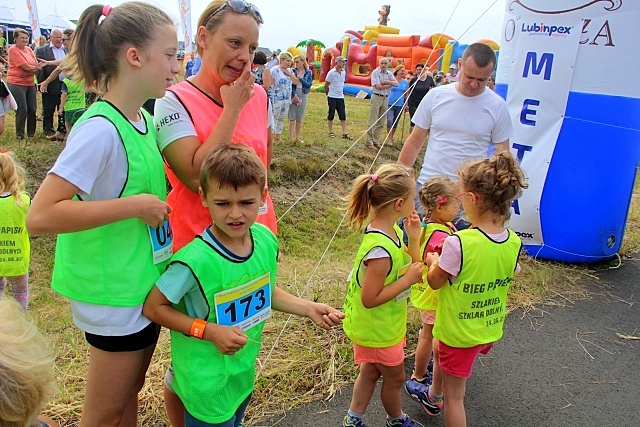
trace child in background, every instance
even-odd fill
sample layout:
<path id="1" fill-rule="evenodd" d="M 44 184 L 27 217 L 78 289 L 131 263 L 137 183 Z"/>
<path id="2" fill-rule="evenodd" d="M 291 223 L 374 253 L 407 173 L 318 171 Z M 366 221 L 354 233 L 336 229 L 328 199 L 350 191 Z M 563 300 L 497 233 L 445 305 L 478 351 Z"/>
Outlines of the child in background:
<path id="1" fill-rule="evenodd" d="M 276 286 L 278 246 L 277 239 L 267 227 L 255 222 L 266 197 L 266 171 L 264 165 L 252 149 L 244 145 L 220 144 L 210 151 L 201 168 L 199 192 L 202 204 L 209 209 L 213 224 L 175 254 L 167 270 L 156 282 L 144 303 L 144 314 L 157 323 L 171 329 L 172 363 L 175 376 L 172 386 L 185 405 L 185 426 L 239 426 L 254 388 L 255 364 L 261 344 L 263 327 L 272 310 L 305 316 L 326 330 L 339 323 L 344 315 L 330 306 L 300 299 Z"/>
<path id="2" fill-rule="evenodd" d="M 64 115 L 65 127 L 68 136 L 73 126 L 86 110 L 86 92 L 84 91 L 83 82 L 74 80 L 66 76 L 63 80 L 61 90 L 61 97 L 58 115 Z"/>
<path id="3" fill-rule="evenodd" d="M 518 198 L 528 185 L 519 165 L 509 152 L 503 152 L 491 158 L 472 162 L 459 171 L 460 181 L 460 193 L 455 196 L 471 222 L 472 228 L 459 231 L 452 236 L 446 238 L 440 256 L 435 252 L 427 254 L 428 283 L 431 288 L 440 290 L 433 336 L 438 340 L 439 360 L 443 378 L 443 385 L 446 392 L 445 409 L 446 425 L 452 427 L 466 426 L 466 415 L 464 405 L 467 378 L 471 375 L 473 364 L 478 354 L 487 354 L 495 342 L 502 338 L 507 292 L 514 276 L 519 270 L 518 260 L 522 246 L 520 239 L 515 233 L 504 226 L 509 217 L 512 201 Z"/>
<path id="4" fill-rule="evenodd" d="M 432 331 L 436 316 L 436 310 L 438 302 L 438 293 L 429 287 L 426 276 L 428 270 L 424 269 L 422 282 L 413 286 L 410 298 L 413 305 L 421 311 L 422 325 L 415 354 L 415 366 L 411 379 L 405 382 L 405 390 L 411 397 L 419 403 L 427 414 L 434 416 L 438 415 L 443 405 L 441 374 L 438 363 L 437 344 L 434 340 Z M 451 222 L 459 212 L 459 207 L 455 197 L 457 190 L 457 183 L 445 176 L 436 176 L 426 181 L 419 190 L 419 199 L 425 211 L 425 223 L 420 236 L 422 261 L 426 262 L 427 254 L 433 252 L 441 253 L 442 246 L 445 238 L 457 231 Z M 433 364 L 429 363 L 433 351 Z"/>
<path id="5" fill-rule="evenodd" d="M 154 121 L 141 107 L 146 99 L 163 97 L 166 89 L 181 69 L 176 57 L 178 48 L 177 33 L 172 19 L 162 10 L 143 2 L 127 2 L 116 7 L 92 5 L 81 14 L 70 53 L 64 60 L 74 78 L 104 95 L 103 100 L 95 102 L 75 125 L 60 156 L 38 190 L 27 218 L 27 226 L 33 234 L 58 233 L 52 283 L 53 290 L 69 298 L 75 324 L 84 332 L 90 348 L 84 405 L 80 424 L 84 427 L 137 426 L 138 398 L 157 340 L 159 328 L 142 314 L 142 306 L 149 291 L 164 269 L 172 251 L 163 160 L 157 148 Z"/>
<path id="6" fill-rule="evenodd" d="M 401 391 L 405 379 L 404 364 L 404 352 L 407 317 L 407 301 L 411 286 L 421 280 L 423 267 L 419 254 L 420 220 L 414 209 L 415 183 L 411 170 L 399 164 L 382 165 L 374 174 L 365 174 L 358 177 L 348 198 L 347 210 L 351 228 L 359 231 L 370 218 L 350 276 L 344 306 L 345 315 L 344 330 L 353 343 L 355 363 L 360 364 L 360 371 L 354 386 L 350 407 L 343 421 L 343 427 L 366 427 L 362 420 L 378 380 L 382 376 L 381 400 L 387 413 L 386 426 L 414 427 L 420 425 L 402 412 Z M 408 251 L 403 242 L 402 233 L 396 223 L 402 216 L 409 239 Z"/>
<path id="7" fill-rule="evenodd" d="M 28 273 L 30 261 L 30 246 L 29 237 L 25 223 L 25 218 L 31 202 L 29 195 L 25 191 L 25 170 L 17 164 L 9 151 L 3 148 L 0 152 L 0 299 L 3 295 L 8 281 L 11 285 L 14 297 L 26 312 L 28 305 Z"/>

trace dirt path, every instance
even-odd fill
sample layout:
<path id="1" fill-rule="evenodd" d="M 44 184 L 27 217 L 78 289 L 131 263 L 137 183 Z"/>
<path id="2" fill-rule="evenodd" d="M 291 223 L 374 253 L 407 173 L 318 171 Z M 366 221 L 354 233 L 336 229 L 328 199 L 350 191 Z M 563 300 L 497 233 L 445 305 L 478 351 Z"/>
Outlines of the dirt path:
<path id="1" fill-rule="evenodd" d="M 599 280 L 584 284 L 592 293 L 591 298 L 566 302 L 564 307 L 546 306 L 525 315 L 521 312 L 514 312 L 507 318 L 504 336 L 489 355 L 476 362 L 473 374 L 468 383 L 466 402 L 468 426 L 598 426 L 640 426 L 640 341 L 620 338 L 617 333 L 633 337 L 640 337 L 640 260 L 625 261 L 620 269 L 597 272 Z M 260 426 L 292 427 L 297 426 L 340 426 L 351 397 L 351 388 L 346 388 L 329 402 L 319 402 L 297 408 Z M 426 426 L 444 426 L 444 416 L 430 417 L 423 413 L 416 403 L 403 394 L 405 412 Z M 383 427 L 385 414 L 378 396 L 379 387 L 364 420 L 371 427 Z M 406 369 L 409 374 L 413 360 L 406 360 Z"/>

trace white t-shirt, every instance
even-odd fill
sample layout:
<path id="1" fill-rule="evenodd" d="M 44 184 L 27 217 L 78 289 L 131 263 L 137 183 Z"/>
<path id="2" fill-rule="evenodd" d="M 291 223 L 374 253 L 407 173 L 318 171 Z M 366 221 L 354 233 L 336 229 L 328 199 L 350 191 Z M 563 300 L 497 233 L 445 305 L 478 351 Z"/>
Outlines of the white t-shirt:
<path id="1" fill-rule="evenodd" d="M 174 93 L 167 91 L 164 97 L 156 101 L 154 112 L 154 121 L 157 131 L 157 143 L 158 147 L 161 152 L 170 144 L 179 139 L 190 136 L 197 136 L 196 130 L 187 111 L 184 106 L 178 99 Z M 267 123 L 269 128 L 273 128 L 273 114 L 271 102 L 269 100 L 268 105 L 268 119 Z"/>
<path id="2" fill-rule="evenodd" d="M 456 170 L 464 161 L 486 157 L 491 142 L 499 143 L 513 137 L 513 130 L 506 102 L 493 91 L 486 89 L 479 95 L 472 97 L 465 96 L 459 93 L 455 84 L 436 87 L 429 91 L 419 105 L 412 119 L 413 124 L 430 131 L 429 140 L 418 182 L 422 184 L 433 176 L 442 175 L 457 179 Z"/>
<path id="3" fill-rule="evenodd" d="M 330 70 L 327 74 L 325 81 L 329 82 L 329 90 L 327 96 L 333 98 L 344 98 L 344 86 L 346 79 L 346 71 L 338 72 L 335 68 Z"/>
<path id="4" fill-rule="evenodd" d="M 126 154 L 118 133 L 113 124 L 103 117 L 94 117 L 74 126 L 68 138 L 66 146 L 49 172 L 66 180 L 80 189 L 79 195 L 82 199 L 92 201 L 117 198 L 126 182 L 128 167 Z M 78 328 L 89 333 L 106 336 L 122 336 L 138 332 L 148 325 L 151 321 L 142 315 L 142 305 L 131 307 L 118 307 L 98 305 L 74 300 L 70 300 L 74 322 Z M 139 131 L 146 132 L 146 123 L 144 119 L 132 123 Z"/>

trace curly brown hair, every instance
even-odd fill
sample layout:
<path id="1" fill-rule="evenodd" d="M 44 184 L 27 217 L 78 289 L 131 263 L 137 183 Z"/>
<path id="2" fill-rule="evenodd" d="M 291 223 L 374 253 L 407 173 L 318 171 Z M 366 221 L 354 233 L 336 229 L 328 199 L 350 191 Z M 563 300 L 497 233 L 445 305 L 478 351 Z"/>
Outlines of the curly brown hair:
<path id="1" fill-rule="evenodd" d="M 489 211 L 496 213 L 504 222 L 510 218 L 510 209 L 512 201 L 520 197 L 524 189 L 528 188 L 527 179 L 519 164 L 508 151 L 504 151 L 488 159 L 472 161 L 463 166 L 458 172 L 462 186 L 465 190 L 475 193 L 480 199 L 480 206 L 484 212 Z"/>

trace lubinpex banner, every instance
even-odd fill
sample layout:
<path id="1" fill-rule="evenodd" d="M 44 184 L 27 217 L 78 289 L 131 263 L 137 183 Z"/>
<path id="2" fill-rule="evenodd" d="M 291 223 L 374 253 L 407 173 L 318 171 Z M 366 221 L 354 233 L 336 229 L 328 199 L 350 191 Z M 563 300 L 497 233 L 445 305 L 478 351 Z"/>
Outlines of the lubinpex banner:
<path id="1" fill-rule="evenodd" d="M 615 256 L 621 245 L 637 167 L 640 157 L 640 90 L 634 74 L 640 60 L 634 53 L 640 37 L 640 2 L 626 0 L 507 0 L 495 90 L 506 99 L 514 128 L 514 138 L 510 141 L 512 153 L 518 158 L 529 179 L 529 187 L 513 205 L 510 227 L 519 234 L 531 255 L 572 262 L 597 261 Z"/>

